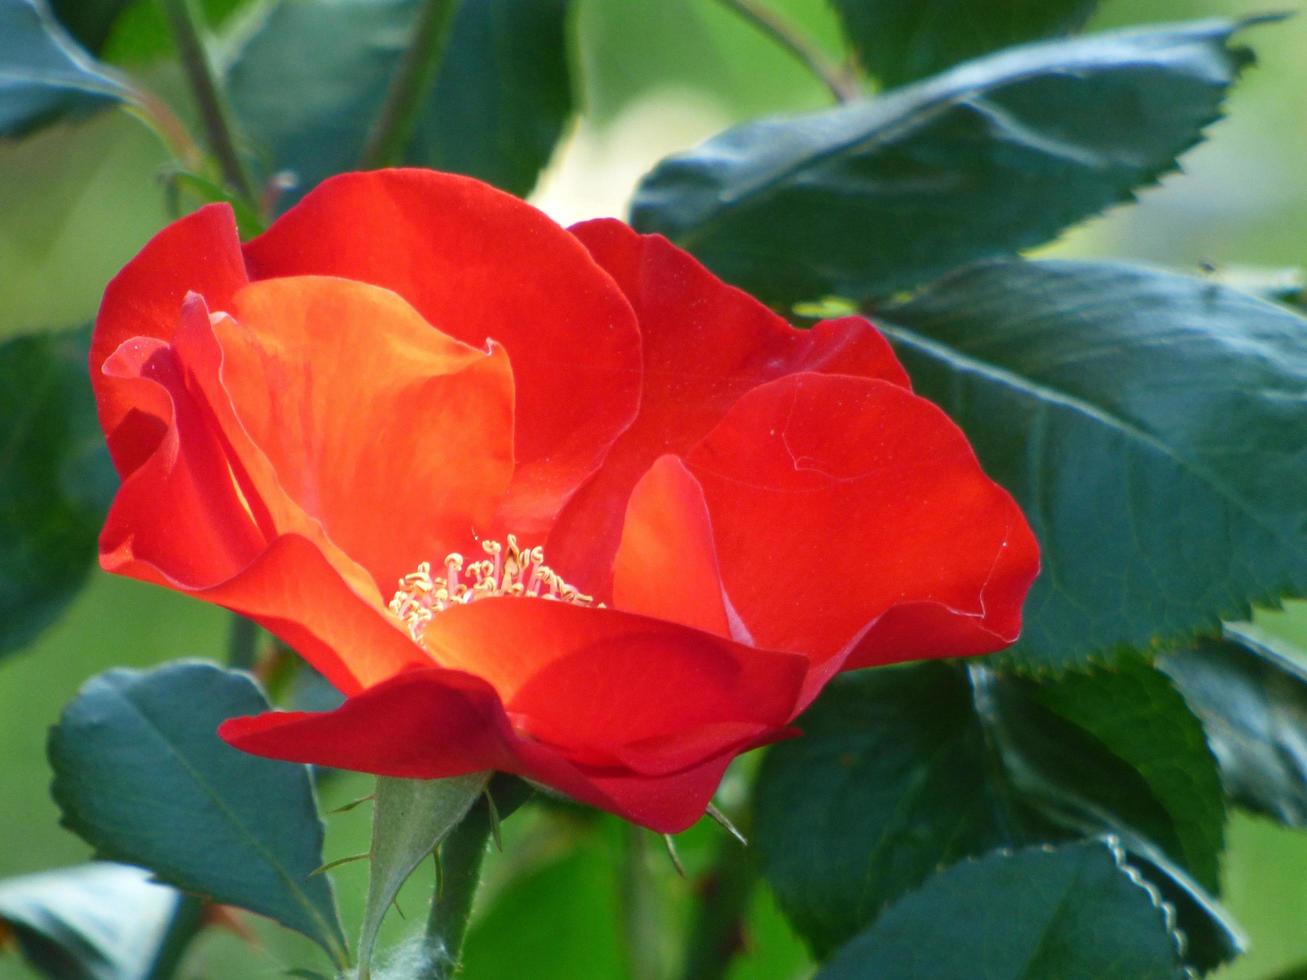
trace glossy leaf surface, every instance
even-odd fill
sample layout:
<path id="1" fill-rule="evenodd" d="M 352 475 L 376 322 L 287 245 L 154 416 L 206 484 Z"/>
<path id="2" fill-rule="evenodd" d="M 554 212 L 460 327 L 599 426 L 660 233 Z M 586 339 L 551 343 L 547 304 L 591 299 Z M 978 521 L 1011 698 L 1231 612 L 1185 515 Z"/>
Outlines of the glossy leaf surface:
<path id="1" fill-rule="evenodd" d="M 309 874 L 322 864 L 323 831 L 306 767 L 256 758 L 231 749 L 216 736 L 217 725 L 226 718 L 267 711 L 267 702 L 249 676 L 200 662 L 178 661 L 149 671 L 111 670 L 91 680 L 68 706 L 50 735 L 49 753 L 55 776 L 52 791 L 67 826 L 93 846 L 101 857 L 137 864 L 185 890 L 266 915 L 314 939 L 341 962 L 344 945 L 329 879 Z"/>
<path id="2" fill-rule="evenodd" d="M 1301 493 L 1307 450 L 1307 319 L 1214 283 L 1133 266 L 1103 263 L 995 261 L 962 271 L 876 318 L 895 344 L 919 392 L 940 404 L 966 431 L 988 473 L 1017 497 L 1042 546 L 1043 570 L 1026 603 L 1024 632 L 1014 655 L 1041 668 L 1067 666 L 1124 646 L 1137 647 L 1217 627 L 1221 619 L 1247 618 L 1251 604 L 1307 591 L 1307 501 Z"/>
<path id="3" fill-rule="evenodd" d="M 1307 667 L 1292 652 L 1250 626 L 1227 627 L 1222 638 L 1200 638 L 1190 647 L 1165 657 L 1160 665 L 1170 675 L 1204 724 L 1230 796 L 1242 805 L 1291 827 L 1307 827 Z"/>
<path id="4" fill-rule="evenodd" d="M 135 980 L 146 977 L 181 896 L 175 890 L 150 882 L 148 874 L 140 869 L 114 863 L 94 863 L 0 880 L 0 926 L 10 929 L 29 964 L 42 976 L 59 980 Z"/>
<path id="5" fill-rule="evenodd" d="M 1060 980 L 1178 980 L 1186 975 L 1179 956 L 1181 942 L 1155 892 L 1141 883 L 1113 843 L 1091 842 L 994 854 L 941 871 L 918 890 L 889 908 L 878 922 L 842 949 L 818 974 L 818 980 L 849 980 L 872 977 L 882 980 L 900 980 L 928 976 L 936 980 L 1020 980 L 1032 977 L 1056 977 Z"/>
<path id="6" fill-rule="evenodd" d="M 0 136 L 18 135 L 61 114 L 107 105 L 124 98 L 127 92 L 121 83 L 106 73 L 68 34 L 54 18 L 42 0 L 0 0 Z"/>
<path id="7" fill-rule="evenodd" d="M 1039 44 L 999 53 L 879 98 L 812 115 L 747 123 L 662 162 L 642 181 L 632 205 L 632 221 L 641 231 L 660 232 L 691 251 L 726 280 L 777 304 L 833 294 L 853 298 L 892 294 L 976 259 L 1008 254 L 1045 242 L 1069 225 L 1126 199 L 1173 168 L 1178 155 L 1198 141 L 1250 53 L 1227 43 L 1238 23 L 1210 21 Z"/>
<path id="8" fill-rule="evenodd" d="M 799 723 L 805 736 L 771 749 L 759 773 L 754 831 L 764 873 L 791 921 L 820 955 L 851 936 L 939 867 L 992 850 L 1120 831 L 1131 848 L 1177 855 L 1211 886 L 1225 817 L 1215 765 L 1196 721 L 1163 676 L 1141 665 L 1110 675 L 1076 675 L 1037 683 L 939 664 L 849 674 L 835 682 Z M 1205 890 L 1177 869 L 1177 888 L 1194 890 L 1189 925 L 1205 935 L 1205 954 L 1226 958 L 1239 948 L 1226 939 L 1220 912 L 1204 913 Z M 1101 710 L 1114 687 L 1124 700 Z"/>

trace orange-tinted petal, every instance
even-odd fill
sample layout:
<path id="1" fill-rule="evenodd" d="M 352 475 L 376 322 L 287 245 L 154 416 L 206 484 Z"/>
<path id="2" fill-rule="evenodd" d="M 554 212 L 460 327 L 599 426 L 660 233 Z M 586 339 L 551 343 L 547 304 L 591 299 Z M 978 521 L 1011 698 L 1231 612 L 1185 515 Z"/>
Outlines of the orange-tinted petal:
<path id="1" fill-rule="evenodd" d="M 658 459 L 635 486 L 628 503 L 620 543 L 614 563 L 613 603 L 616 608 L 678 623 L 723 636 L 732 636 L 731 619 L 722 589 L 712 526 L 701 487 L 678 456 L 665 456 Z M 736 634 L 733 638 L 747 642 L 749 637 Z"/>
<path id="2" fill-rule="evenodd" d="M 131 340 L 106 362 L 106 368 L 132 397 L 149 402 L 166 421 L 154 452 L 129 474 L 112 505 L 100 542 L 101 564 L 106 570 L 173 588 L 250 615 L 296 648 L 342 690 L 354 692 L 407 666 L 429 664 L 429 660 L 381 610 L 381 598 L 368 577 L 337 552 L 310 521 L 293 522 L 294 511 L 267 488 L 267 478 L 255 453 L 232 447 L 241 434 L 224 425 L 232 409 L 209 402 L 204 392 L 213 385 L 197 376 L 215 367 L 201 346 L 209 317 L 197 297 L 175 339 L 197 359 L 189 364 L 174 347 L 154 339 Z"/>
<path id="3" fill-rule="evenodd" d="M 756 385 L 802 370 L 882 378 L 906 386 L 907 378 L 884 337 L 861 317 L 825 322 L 810 330 L 797 330 L 745 293 L 720 281 L 687 253 L 657 235 L 639 235 L 619 221 L 604 219 L 580 224 L 571 230 L 623 289 L 639 319 L 644 353 L 644 383 L 638 418 L 613 446 L 601 470 L 580 490 L 564 510 L 548 542 L 549 557 L 562 572 L 590 590 L 606 593 L 629 494 L 637 481 L 660 455 L 685 453 L 714 427 L 738 398 Z"/>
<path id="4" fill-rule="evenodd" d="M 862 641 L 856 665 L 991 651 L 1011 643 L 1019 633 L 1021 603 L 1038 570 L 1038 548 L 1026 521 L 1009 495 L 985 476 L 963 434 L 937 407 L 896 385 L 848 377 L 800 373 L 748 393 L 687 460 L 709 503 L 726 592 L 755 640 L 764 647 L 804 651 L 835 665 L 854 641 Z"/>
<path id="5" fill-rule="evenodd" d="M 141 389 L 101 373 L 101 366 L 123 343 L 137 336 L 169 340 L 176 326 L 184 298 L 193 290 L 222 306 L 247 280 L 234 218 L 228 205 L 210 205 L 169 225 L 157 234 L 108 284 L 100 306 L 90 350 L 90 371 L 102 426 L 109 439 L 111 453 L 121 475 L 125 476 L 148 457 L 162 430 L 157 418 L 135 403 Z M 123 433 L 116 432 L 135 408 L 137 416 Z"/>
<path id="6" fill-rule="evenodd" d="M 256 755 L 402 778 L 441 778 L 489 769 L 515 773 L 662 833 L 682 831 L 701 817 L 732 757 L 749 744 L 701 760 L 682 770 L 658 776 L 643 775 L 619 768 L 595 769 L 578 763 L 561 751 L 516 734 L 495 692 L 481 680 L 457 671 L 431 669 L 408 672 L 346 701 L 339 709 L 325 713 L 279 712 L 225 721 L 218 733 L 233 746 Z M 788 734 L 782 731 L 760 737 L 754 745 Z"/>
<path id="7" fill-rule="evenodd" d="M 434 329 L 400 297 L 386 289 L 341 279 L 300 277 L 254 283 L 236 294 L 231 317 L 219 318 L 214 328 L 224 351 L 222 382 L 246 432 L 270 462 L 285 493 L 323 527 L 330 540 L 370 571 L 383 595 L 390 595 L 396 580 L 424 560 L 439 560 L 449 551 L 466 547 L 490 522 L 512 475 L 513 378 L 503 349 L 477 350 Z"/>
<path id="8" fill-rule="evenodd" d="M 490 338 L 508 349 L 517 386 L 516 472 L 504 519 L 506 530 L 536 534 L 549 525 L 561 504 L 600 461 L 608 446 L 632 419 L 639 397 L 640 365 L 639 336 L 632 311 L 620 291 L 573 237 L 526 203 L 469 178 L 418 170 L 394 170 L 342 175 L 323 182 L 262 235 L 244 246 L 252 277 L 332 275 L 380 285 L 399 293 L 439 330 L 479 348 Z"/>
<path id="9" fill-rule="evenodd" d="M 703 759 L 764 730 L 784 726 L 792 717 L 808 663 L 802 656 L 759 650 L 677 624 L 609 609 L 585 608 L 545 599 L 489 598 L 437 614 L 426 629 L 424 642 L 440 666 L 476 674 L 490 683 L 521 728 L 535 738 L 564 750 L 572 758 L 596 766 L 620 764 L 649 773 L 684 767 L 687 754 Z"/>

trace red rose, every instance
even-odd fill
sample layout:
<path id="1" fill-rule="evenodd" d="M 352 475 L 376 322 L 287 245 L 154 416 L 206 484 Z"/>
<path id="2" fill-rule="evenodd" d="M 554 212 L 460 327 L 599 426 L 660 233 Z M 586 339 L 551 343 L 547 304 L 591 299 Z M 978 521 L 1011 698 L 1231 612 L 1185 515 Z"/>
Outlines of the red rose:
<path id="1" fill-rule="evenodd" d="M 226 206 L 210 206 L 165 228 L 107 287 L 90 356 L 102 424 L 123 482 L 100 539 L 103 568 L 176 589 L 249 615 L 290 644 L 349 697 L 336 712 L 234 718 L 220 732 L 229 743 L 255 754 L 403 777 L 434 778 L 487 769 L 515 772 L 660 831 L 679 831 L 699 817 L 732 756 L 778 738 L 835 672 L 853 667 L 996 650 L 1017 638 L 1022 600 L 1038 569 L 1037 545 L 1013 500 L 983 475 L 963 435 L 935 406 L 916 396 L 881 334 L 859 317 L 796 330 L 662 239 L 605 219 L 564 230 L 524 203 L 470 179 L 419 171 L 386 171 L 333 178 L 244 247 Z"/>

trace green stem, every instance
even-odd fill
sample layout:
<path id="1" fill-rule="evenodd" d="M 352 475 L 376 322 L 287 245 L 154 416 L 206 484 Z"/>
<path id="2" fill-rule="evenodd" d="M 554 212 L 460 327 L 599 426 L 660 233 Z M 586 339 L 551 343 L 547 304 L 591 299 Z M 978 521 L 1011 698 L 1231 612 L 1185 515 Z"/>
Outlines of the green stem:
<path id="1" fill-rule="evenodd" d="M 227 645 L 227 661 L 230 666 L 237 669 L 250 670 L 255 666 L 257 658 L 257 647 L 261 628 L 253 621 L 238 614 L 233 614 Z"/>
<path id="2" fill-rule="evenodd" d="M 480 871 L 491 833 L 491 815 L 483 799 L 476 804 L 440 846 L 440 863 L 441 871 L 427 924 L 425 945 L 428 953 L 425 971 L 420 974 L 420 980 L 450 980 L 458 971 L 462 947 L 480 877 Z"/>
<path id="3" fill-rule="evenodd" d="M 231 189 L 257 207 L 257 200 L 253 187 L 241 164 L 215 79 L 200 36 L 189 0 L 160 0 L 186 75 L 198 107 L 210 149 L 218 163 L 224 179 Z"/>
<path id="4" fill-rule="evenodd" d="M 623 938 L 632 980 L 657 980 L 662 974 L 658 953 L 659 937 L 657 899 L 648 865 L 647 830 L 627 823 L 620 875 L 620 902 Z"/>
<path id="5" fill-rule="evenodd" d="M 818 48 L 795 27 L 775 12 L 756 0 L 719 0 L 784 48 L 825 85 L 837 101 L 842 103 L 856 100 L 861 94 L 855 80 L 825 57 Z"/>
<path id="6" fill-rule="evenodd" d="M 204 900 L 190 895 L 181 895 L 154 959 L 144 976 L 146 980 L 170 980 L 175 976 L 190 943 L 203 926 Z"/>
<path id="7" fill-rule="evenodd" d="M 459 0 L 425 0 L 419 13 L 410 44 L 395 74 L 381 111 L 371 132 L 361 160 L 363 168 L 374 168 L 394 165 L 400 162 L 412 136 L 413 130 L 439 66 L 445 43 Z"/>
<path id="8" fill-rule="evenodd" d="M 742 948 L 742 937 L 749 904 L 757 878 L 757 868 L 753 855 L 734 838 L 724 835 L 718 845 L 711 869 L 703 881 L 689 933 L 680 975 L 685 980 L 716 980 L 726 975 L 733 958 Z"/>

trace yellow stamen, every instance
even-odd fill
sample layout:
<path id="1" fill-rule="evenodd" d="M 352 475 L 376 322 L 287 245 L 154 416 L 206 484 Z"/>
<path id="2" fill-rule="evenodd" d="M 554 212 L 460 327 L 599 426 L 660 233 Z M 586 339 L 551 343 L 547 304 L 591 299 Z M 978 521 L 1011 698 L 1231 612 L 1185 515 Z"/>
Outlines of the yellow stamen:
<path id="1" fill-rule="evenodd" d="M 460 553 L 450 553 L 443 561 L 443 575 L 433 575 L 431 563 L 422 561 L 415 571 L 404 576 L 387 608 L 405 627 L 413 639 L 420 643 L 427 627 L 437 613 L 484 598 L 506 596 L 543 599 L 584 606 L 604 606 L 565 581 L 545 563 L 542 547 L 520 548 L 515 536 L 509 534 L 506 548 L 498 542 L 489 540 L 481 542 L 486 559 L 468 563 Z"/>

